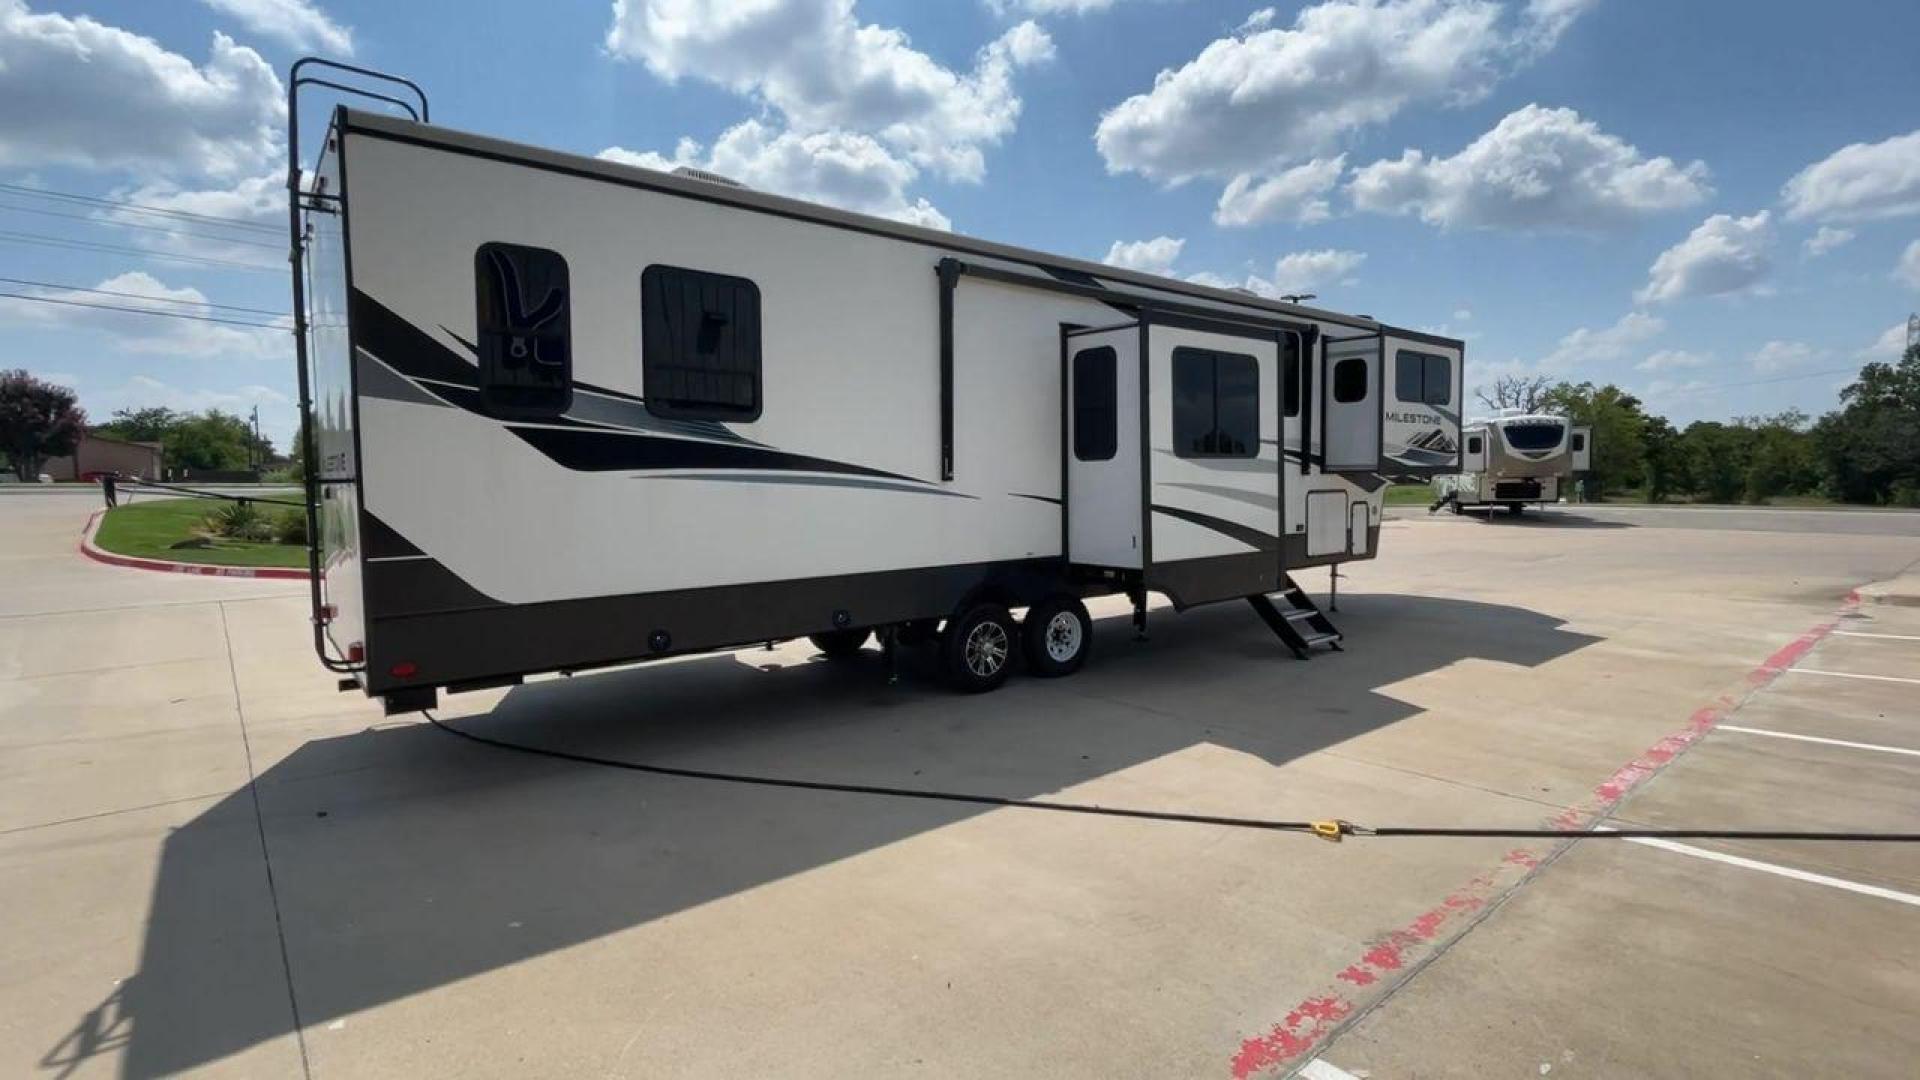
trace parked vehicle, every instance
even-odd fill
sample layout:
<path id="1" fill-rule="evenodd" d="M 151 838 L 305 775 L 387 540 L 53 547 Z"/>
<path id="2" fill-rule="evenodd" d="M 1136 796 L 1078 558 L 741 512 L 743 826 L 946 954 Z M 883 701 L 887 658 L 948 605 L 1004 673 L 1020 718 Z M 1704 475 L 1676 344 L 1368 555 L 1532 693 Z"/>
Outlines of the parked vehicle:
<path id="1" fill-rule="evenodd" d="M 1143 627 L 1148 592 L 1165 593 L 1177 608 L 1248 597 L 1295 651 L 1339 639 L 1287 573 L 1376 555 L 1385 479 L 1458 471 L 1462 343 L 1378 322 L 883 220 L 687 175 L 673 175 L 486 138 L 427 123 L 424 98 L 418 121 L 337 108 L 319 160 L 291 201 L 303 407 L 313 419 L 306 460 L 316 513 L 315 642 L 324 660 L 396 711 L 431 706 L 438 691 L 518 681 L 519 677 L 806 636 L 831 657 L 909 636 L 935 639 L 954 682 L 971 691 L 999 686 L 1019 652 L 1035 674 L 1067 675 L 1083 662 L 1092 633 L 1082 598 L 1126 593 Z M 1415 399 L 1385 375 L 1388 359 L 1414 355 L 1423 369 Z"/>
<path id="2" fill-rule="evenodd" d="M 1469 420 L 1464 429 L 1463 468 L 1457 473 L 1438 475 L 1431 480 L 1436 496 L 1435 509 L 1445 505 L 1457 514 L 1468 508 L 1492 511 L 1503 506 L 1513 515 L 1523 514 L 1525 507 L 1561 501 L 1568 482 L 1591 467 L 1591 428 L 1573 426 L 1564 416 L 1524 413 L 1519 410 L 1504 410 L 1496 417 Z"/>

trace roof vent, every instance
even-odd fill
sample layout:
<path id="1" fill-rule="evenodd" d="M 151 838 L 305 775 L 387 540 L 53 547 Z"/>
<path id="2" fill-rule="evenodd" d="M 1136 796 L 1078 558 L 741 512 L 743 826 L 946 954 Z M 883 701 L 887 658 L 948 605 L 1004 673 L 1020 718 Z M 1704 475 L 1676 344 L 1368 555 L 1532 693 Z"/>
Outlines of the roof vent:
<path id="1" fill-rule="evenodd" d="M 702 169 L 682 165 L 675 167 L 672 171 L 672 175 L 694 179 L 725 186 L 744 189 L 745 185 L 729 177 Z"/>

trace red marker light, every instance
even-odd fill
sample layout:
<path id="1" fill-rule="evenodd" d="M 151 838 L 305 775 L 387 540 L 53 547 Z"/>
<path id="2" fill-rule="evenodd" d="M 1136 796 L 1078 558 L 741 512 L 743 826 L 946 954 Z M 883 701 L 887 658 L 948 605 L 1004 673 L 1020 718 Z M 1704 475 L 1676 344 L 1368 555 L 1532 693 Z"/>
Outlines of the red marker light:
<path id="1" fill-rule="evenodd" d="M 365 656 L 365 652 L 363 644 L 358 642 L 354 642 L 347 647 L 346 656 L 349 663 L 359 663 L 364 662 Z"/>
<path id="2" fill-rule="evenodd" d="M 415 663 L 403 661 L 395 664 L 389 669 L 392 677 L 404 679 L 414 677 L 419 670 Z"/>

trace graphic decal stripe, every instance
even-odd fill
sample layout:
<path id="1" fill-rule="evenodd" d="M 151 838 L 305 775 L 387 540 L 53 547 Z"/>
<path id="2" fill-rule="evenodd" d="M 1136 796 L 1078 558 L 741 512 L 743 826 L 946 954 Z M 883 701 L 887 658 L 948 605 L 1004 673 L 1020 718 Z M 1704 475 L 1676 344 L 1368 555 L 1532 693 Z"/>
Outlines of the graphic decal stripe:
<path id="1" fill-rule="evenodd" d="M 520 426 L 509 424 L 507 429 L 563 467 L 584 472 L 671 469 L 724 469 L 815 472 L 873 477 L 913 484 L 925 484 L 915 478 L 842 462 L 747 445 L 697 441 L 617 431 Z"/>
<path id="2" fill-rule="evenodd" d="M 744 473 L 672 474 L 639 473 L 635 478 L 668 481 L 672 480 L 828 487 L 881 490 L 976 500 L 976 496 L 917 483 L 903 483 L 880 479 L 815 477 L 797 474 L 781 475 L 756 475 Z"/>
<path id="3" fill-rule="evenodd" d="M 1280 544 L 1279 538 L 1275 535 L 1216 517 L 1180 508 L 1154 504 L 1151 509 L 1155 512 L 1194 524 L 1219 533 L 1262 552 L 1278 552 Z"/>

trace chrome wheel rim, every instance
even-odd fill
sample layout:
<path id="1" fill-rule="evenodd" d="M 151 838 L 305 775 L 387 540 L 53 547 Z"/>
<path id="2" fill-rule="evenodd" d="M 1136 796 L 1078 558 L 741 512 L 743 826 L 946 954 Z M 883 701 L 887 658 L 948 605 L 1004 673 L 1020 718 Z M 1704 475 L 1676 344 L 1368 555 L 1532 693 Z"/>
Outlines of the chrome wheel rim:
<path id="1" fill-rule="evenodd" d="M 965 662 L 970 672 L 977 677 L 989 678 L 997 674 L 1005 664 L 1009 653 L 1008 633 L 999 623 L 989 620 L 977 624 L 969 633 L 965 642 Z"/>
<path id="2" fill-rule="evenodd" d="M 1068 663 L 1077 655 L 1081 647 L 1082 631 L 1080 620 L 1071 612 L 1063 611 L 1055 614 L 1045 626 L 1044 645 L 1047 656 L 1056 663 Z"/>

